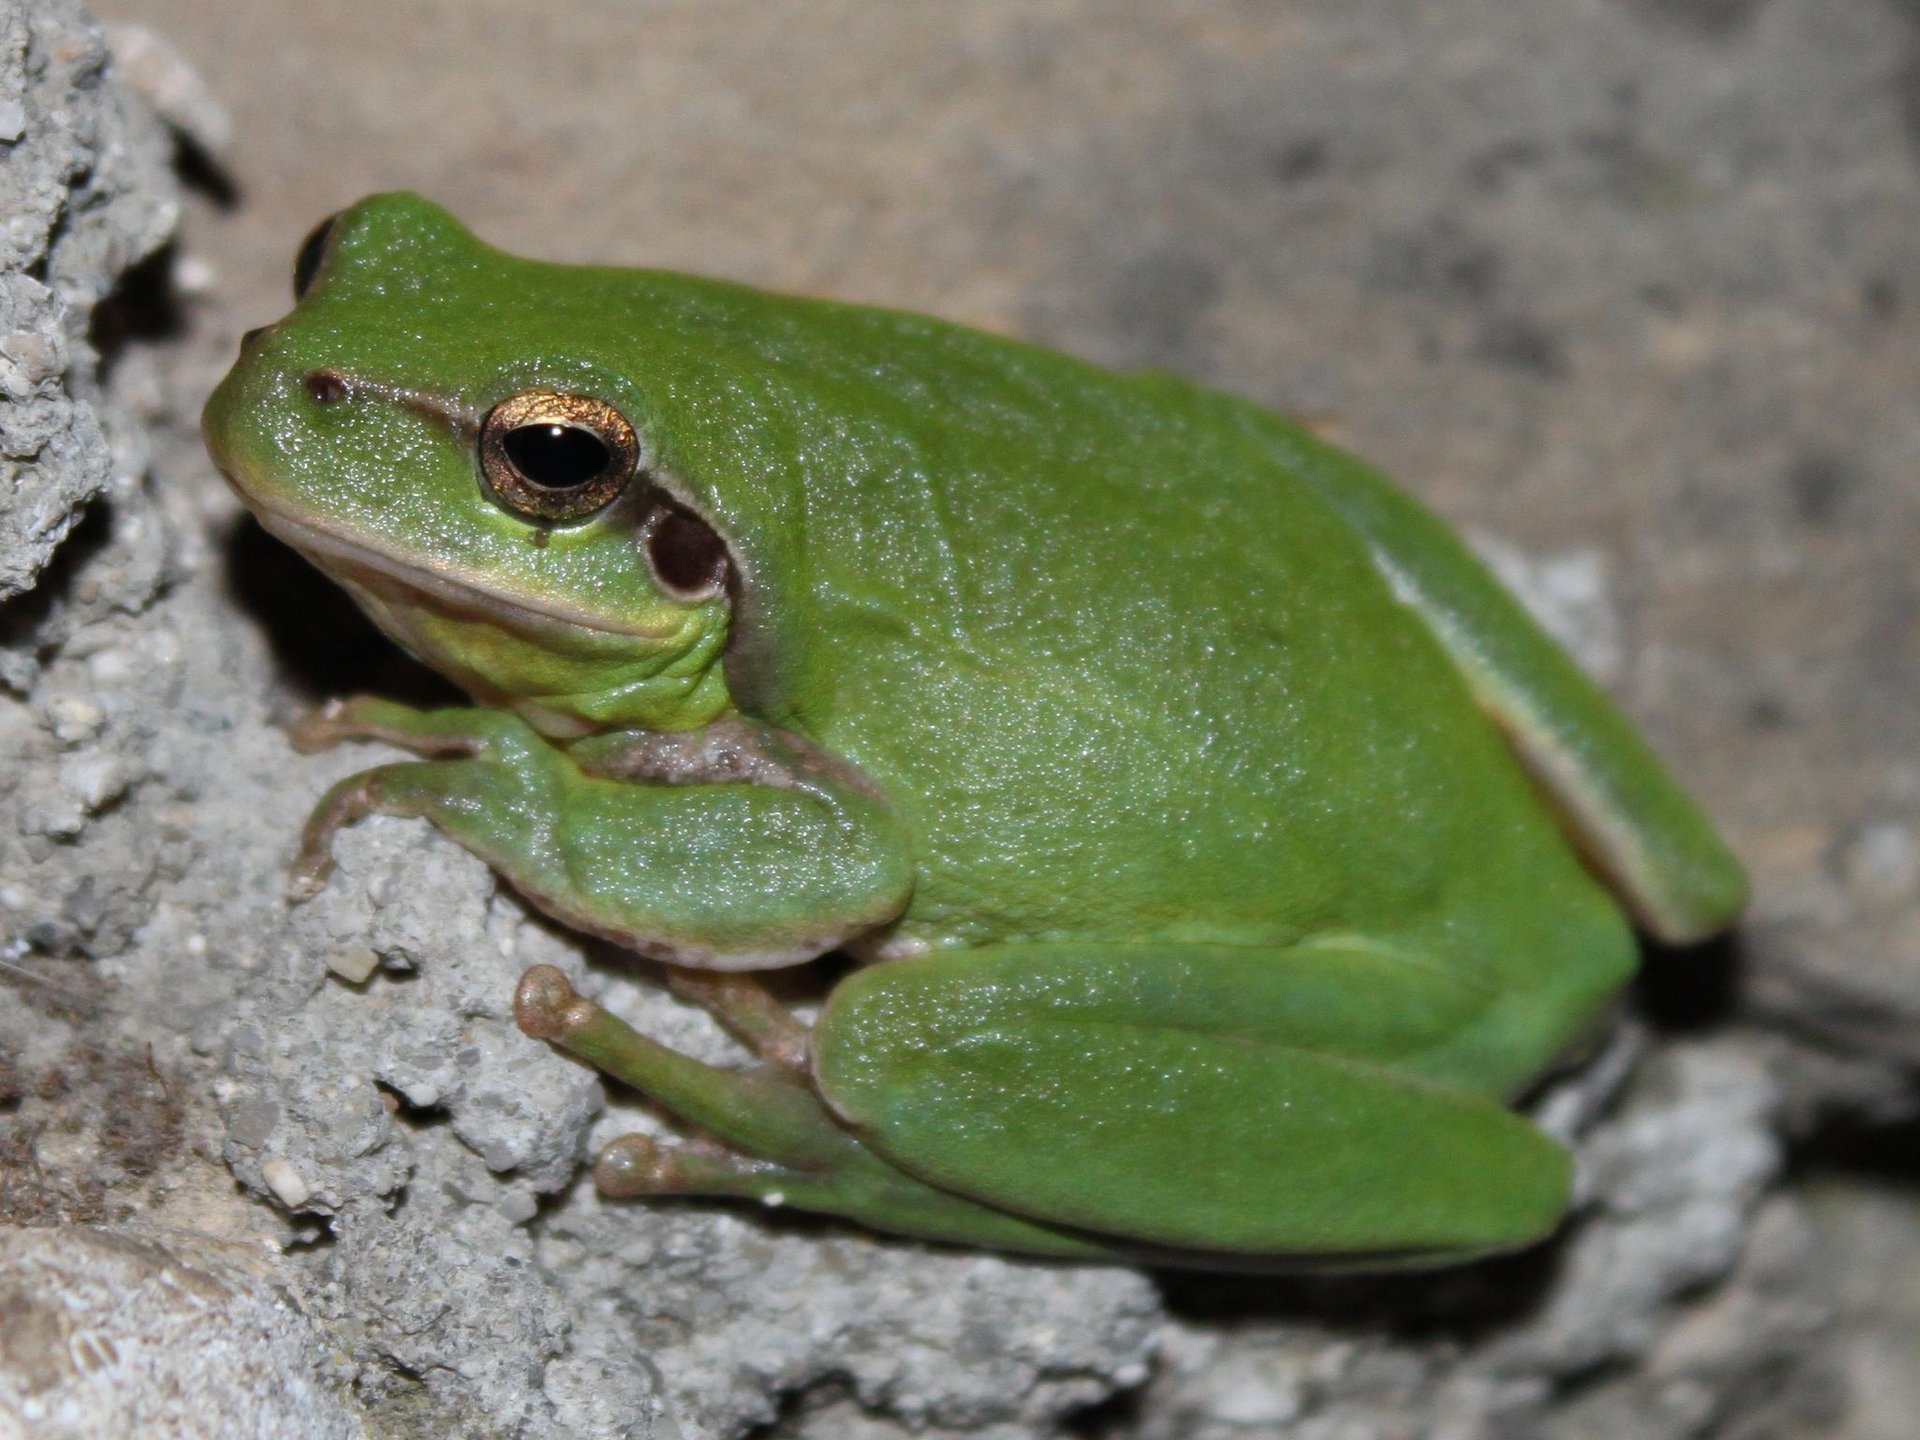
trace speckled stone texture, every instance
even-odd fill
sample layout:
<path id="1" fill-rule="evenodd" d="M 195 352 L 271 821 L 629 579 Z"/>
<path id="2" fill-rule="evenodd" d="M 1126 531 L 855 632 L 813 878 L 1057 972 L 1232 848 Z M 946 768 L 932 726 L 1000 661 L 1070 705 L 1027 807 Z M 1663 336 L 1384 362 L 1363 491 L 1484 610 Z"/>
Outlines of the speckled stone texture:
<path id="1" fill-rule="evenodd" d="M 100 86 L 106 46 L 76 5 L 8 6 L 0 11 L 0 601 L 24 591 L 80 518 L 83 507 L 114 483 L 116 459 L 96 408 L 95 354 L 86 334 L 91 309 L 123 271 L 154 249 L 174 228 L 176 209 L 169 187 L 154 180 L 166 156 L 157 125 L 113 87 Z M 23 674 L 28 663 L 9 648 L 3 663 L 10 683 Z"/>
<path id="2" fill-rule="evenodd" d="M 345 1399 L 339 1379 L 315 1363 L 326 1356 L 325 1340 L 274 1290 L 261 1256 L 226 1252 L 198 1236 L 73 1227 L 0 1229 L 0 1426 L 44 1440 L 95 1440 L 104 1435 L 163 1437 L 212 1435 L 273 1437 L 277 1440 L 366 1440 L 368 1431 Z"/>
<path id="3" fill-rule="evenodd" d="M 0 0 L 0 899 L 0 1434 L 59 1435 L 20 1396 L 86 1404 L 91 1433 L 527 1437 L 1439 1440 L 1905 1436 L 1920 1246 L 1907 1130 L 1920 1010 L 1920 658 L 1914 576 L 1920 381 L 1920 12 L 1888 0 L 996 1 L 885 7 L 844 0 L 435 5 L 421 0 L 125 0 L 111 8 L 114 61 L 76 6 Z M 652 1119 L 511 1026 L 512 978 L 545 960 L 662 1039 L 714 1061 L 743 1057 L 658 976 L 544 922 L 425 825 L 379 819 L 343 835 L 329 888 L 293 907 L 283 878 L 300 818 L 328 782 L 383 753 L 292 754 L 285 719 L 332 693 L 440 694 L 296 559 L 242 520 L 198 448 L 194 416 L 240 330 L 281 312 L 292 249 L 316 219 L 362 192 L 422 188 L 499 244 L 556 258 L 656 264 L 940 312 L 1119 363 L 1169 366 L 1294 411 L 1380 463 L 1454 520 L 1648 729 L 1753 864 L 1757 901 L 1737 945 L 1657 957 L 1616 1041 L 1535 1101 L 1580 1155 L 1582 1201 L 1565 1237 L 1533 1254 L 1434 1276 L 1310 1281 L 1161 1275 L 939 1251 L 737 1206 L 602 1204 L 575 1173 L 588 1144 Z M 102 1366 L 78 1274 L 138 1297 Z M 138 1427 L 186 1373 L 237 1393 L 164 1429 Z M 303 1432 L 238 1407 L 297 1395 Z M 188 195 L 172 261 L 139 264 L 172 229 Z"/>

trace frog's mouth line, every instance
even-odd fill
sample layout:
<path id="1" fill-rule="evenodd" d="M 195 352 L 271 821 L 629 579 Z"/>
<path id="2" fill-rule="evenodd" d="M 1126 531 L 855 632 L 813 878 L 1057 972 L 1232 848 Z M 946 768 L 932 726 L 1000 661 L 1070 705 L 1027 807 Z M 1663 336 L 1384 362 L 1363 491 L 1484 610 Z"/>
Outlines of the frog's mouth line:
<path id="1" fill-rule="evenodd" d="M 351 577 L 369 575 L 403 587 L 455 611 L 476 612 L 501 627 L 535 633 L 554 627 L 657 642 L 662 637 L 657 631 L 619 621 L 605 615 L 546 600 L 503 591 L 462 572 L 434 571 L 414 564 L 363 539 L 308 519 L 293 517 L 245 488 L 222 468 L 222 476 L 267 531 L 331 572 L 337 569 Z"/>

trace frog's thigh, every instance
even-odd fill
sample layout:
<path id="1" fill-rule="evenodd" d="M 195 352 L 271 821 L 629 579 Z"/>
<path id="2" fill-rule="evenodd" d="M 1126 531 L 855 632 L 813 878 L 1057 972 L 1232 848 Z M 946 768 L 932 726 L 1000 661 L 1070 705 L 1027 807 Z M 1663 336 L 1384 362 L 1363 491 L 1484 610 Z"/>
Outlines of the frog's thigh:
<path id="1" fill-rule="evenodd" d="M 817 1080 L 826 1098 L 879 1154 L 932 1183 L 1040 1220 L 1158 1245 L 1265 1254 L 1401 1253 L 1411 1259 L 1512 1249 L 1547 1234 L 1564 1212 L 1572 1167 L 1563 1149 L 1493 1099 L 1415 1075 L 1424 1040 L 1419 1012 L 1445 1000 L 1431 973 L 1362 964 L 1334 1013 L 1306 999 L 1287 1015 L 1288 978 L 1298 979 L 1303 996 L 1330 995 L 1325 951 L 1039 945 L 958 952 L 885 964 L 848 977 L 835 991 L 815 1031 Z"/>

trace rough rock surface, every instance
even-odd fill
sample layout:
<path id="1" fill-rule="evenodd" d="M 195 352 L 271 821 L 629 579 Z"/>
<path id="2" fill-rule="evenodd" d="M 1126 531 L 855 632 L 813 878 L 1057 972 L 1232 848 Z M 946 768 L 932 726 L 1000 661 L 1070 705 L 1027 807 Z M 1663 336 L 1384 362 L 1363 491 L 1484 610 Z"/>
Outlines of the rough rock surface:
<path id="1" fill-rule="evenodd" d="M 1920 1263 L 1910 1192 L 1836 1163 L 1811 1196 L 1780 1188 L 1784 1133 L 1837 1109 L 1899 1114 L 1920 1011 L 1912 545 L 1920 318 L 1905 287 L 1919 257 L 1914 83 L 1920 16 L 1881 0 L 1456 0 L 1422 6 L 989 0 L 951 8 L 711 3 L 566 8 L 474 0 L 457 34 L 436 5 L 179 0 L 122 3 L 125 76 L 184 137 L 201 188 L 169 290 L 126 268 L 162 240 L 176 212 L 164 138 L 74 6 L 0 2 L 0 517 L 0 625 L 0 1179 L 1 1223 L 0 1280 L 49 1315 L 46 1256 L 80 1256 L 130 1292 L 181 1265 L 231 1297 L 186 1314 L 159 1303 L 119 1352 L 215 1364 L 220 1315 L 276 1336 L 233 1362 L 284 1366 L 322 1433 L 495 1437 L 1220 1437 L 1877 1437 L 1913 1318 L 1896 1281 Z M 505 1007 L 519 968 L 546 959 L 665 1041 L 712 1060 L 738 1053 L 651 972 L 550 927 L 424 825 L 374 820 L 344 835 L 328 890 L 290 907 L 283 879 L 299 818 L 329 781 L 381 754 L 292 755 L 279 725 L 300 706 L 346 690 L 435 693 L 296 560 L 240 521 L 196 445 L 194 413 L 239 330 L 279 311 L 290 250 L 314 219 L 365 189 L 424 187 L 499 242 L 558 257 L 668 264 L 941 311 L 1123 363 L 1166 364 L 1307 414 L 1451 513 L 1650 729 L 1755 864 L 1744 987 L 1724 952 L 1655 958 L 1644 1023 L 1537 1103 L 1580 1154 L 1583 1203 L 1562 1242 L 1501 1263 L 1397 1280 L 1237 1280 L 1041 1265 L 885 1242 L 830 1225 L 712 1205 L 603 1205 L 572 1174 L 583 1144 L 651 1120 L 513 1029 Z M 29 1352 L 0 1329 L 0 1437 L 21 1426 Z M 173 44 L 236 112 L 230 175 L 207 174 L 223 123 Z M 183 1436 L 264 1433 L 208 1414 Z M 124 1401 L 110 1369 L 67 1378 Z"/>
<path id="2" fill-rule="evenodd" d="M 0 16 L 0 192 L 6 199 L 0 227 L 0 601 L 25 589 L 91 501 L 113 483 L 116 459 L 90 402 L 95 392 L 94 356 L 84 334 L 91 309 L 124 270 L 157 247 L 173 228 L 177 211 L 169 188 L 150 181 L 166 154 L 157 128 L 114 87 L 99 85 L 107 52 L 98 34 L 86 28 L 77 5 L 48 5 L 35 12 L 11 5 Z"/>
<path id="3" fill-rule="evenodd" d="M 368 1430 L 344 1397 L 339 1377 L 321 1372 L 315 1362 L 327 1354 L 326 1341 L 262 1274 L 261 1256 L 228 1254 L 201 1237 L 72 1226 L 0 1231 L 0 1425 L 19 1424 L 37 1440 L 95 1440 L 101 1436 L 271 1436 L 278 1440 L 365 1440 Z"/>

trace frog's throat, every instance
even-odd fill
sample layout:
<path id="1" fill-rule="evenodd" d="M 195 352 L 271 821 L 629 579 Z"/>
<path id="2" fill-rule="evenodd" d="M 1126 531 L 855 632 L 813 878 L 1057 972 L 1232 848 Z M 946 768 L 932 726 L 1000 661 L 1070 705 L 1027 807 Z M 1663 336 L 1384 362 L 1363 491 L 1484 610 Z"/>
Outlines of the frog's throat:
<path id="1" fill-rule="evenodd" d="M 658 643 L 678 634 L 677 623 L 650 625 L 570 605 L 549 597 L 506 591 L 469 571 L 428 569 L 358 537 L 314 521 L 285 514 L 256 495 L 246 493 L 236 484 L 234 488 L 266 529 L 332 574 L 345 576 L 369 575 L 403 587 L 452 608 L 474 612 L 509 631 L 538 634 L 554 626 Z"/>

